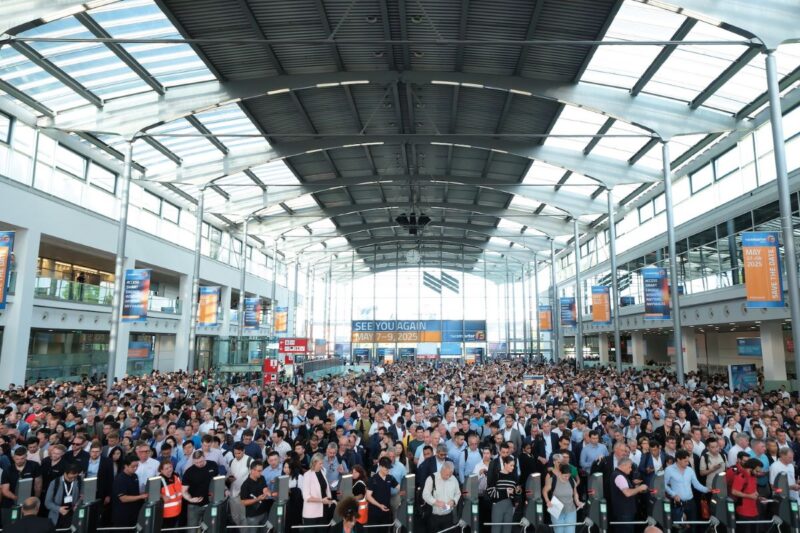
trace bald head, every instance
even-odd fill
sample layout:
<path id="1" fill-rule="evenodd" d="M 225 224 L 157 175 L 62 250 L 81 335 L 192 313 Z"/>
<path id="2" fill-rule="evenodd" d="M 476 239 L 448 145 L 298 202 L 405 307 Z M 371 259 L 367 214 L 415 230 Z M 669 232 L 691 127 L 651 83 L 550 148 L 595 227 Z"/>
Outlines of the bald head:
<path id="1" fill-rule="evenodd" d="M 40 507 L 40 500 L 36 497 L 27 497 L 23 502 L 22 507 L 22 511 L 23 515 L 37 515 Z"/>

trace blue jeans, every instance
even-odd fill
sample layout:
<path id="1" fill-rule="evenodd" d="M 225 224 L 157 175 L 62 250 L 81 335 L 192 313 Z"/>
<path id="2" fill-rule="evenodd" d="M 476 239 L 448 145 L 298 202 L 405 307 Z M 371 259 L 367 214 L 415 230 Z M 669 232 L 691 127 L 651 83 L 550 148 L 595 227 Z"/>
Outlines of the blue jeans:
<path id="1" fill-rule="evenodd" d="M 564 526 L 559 526 L 559 524 L 575 524 L 577 520 L 577 511 L 567 512 L 562 512 L 557 519 L 553 520 L 552 524 L 553 528 L 553 533 L 575 533 L 576 529 L 574 525 Z"/>

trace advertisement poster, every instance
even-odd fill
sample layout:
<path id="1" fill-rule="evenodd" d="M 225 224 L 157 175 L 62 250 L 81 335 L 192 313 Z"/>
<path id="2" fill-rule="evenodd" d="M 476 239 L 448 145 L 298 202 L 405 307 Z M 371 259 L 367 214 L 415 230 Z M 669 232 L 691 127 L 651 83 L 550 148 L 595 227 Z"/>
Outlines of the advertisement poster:
<path id="1" fill-rule="evenodd" d="M 123 301 L 122 318 L 122 322 L 134 322 L 145 321 L 147 318 L 147 314 L 150 286 L 151 270 L 147 269 L 131 269 L 126 271 L 125 277 Z"/>
<path id="2" fill-rule="evenodd" d="M 371 357 L 371 348 L 353 348 L 353 356 L 357 361 L 365 360 L 369 360 Z"/>
<path id="3" fill-rule="evenodd" d="M 462 354 L 462 344 L 457 342 L 445 342 L 441 344 L 440 353 L 441 357 L 460 357 Z"/>
<path id="4" fill-rule="evenodd" d="M 395 352 L 395 348 L 381 348 L 377 348 L 377 353 L 378 359 L 383 361 L 384 364 L 391 364 L 394 362 Z"/>
<path id="5" fill-rule="evenodd" d="M 670 309 L 670 299 L 668 278 L 666 269 L 657 267 L 649 267 L 641 270 L 644 287 L 644 296 L 645 320 L 667 320 L 671 318 Z"/>
<path id="6" fill-rule="evenodd" d="M 536 391 L 540 394 L 544 394 L 545 388 L 545 377 L 542 375 L 533 375 L 527 374 L 523 376 L 523 381 L 525 388 Z"/>
<path id="7" fill-rule="evenodd" d="M 610 288 L 607 286 L 592 286 L 591 295 L 592 293 L 592 321 L 597 324 L 611 324 L 610 294 Z"/>
<path id="8" fill-rule="evenodd" d="M 244 300 L 244 327 L 247 329 L 258 329 L 260 325 L 261 302 L 260 298 L 246 298 Z"/>
<path id="9" fill-rule="evenodd" d="M 741 337 L 736 339 L 737 349 L 737 355 L 751 357 L 762 357 L 762 352 L 761 341 L 760 337 Z"/>
<path id="10" fill-rule="evenodd" d="M 771 308 L 784 306 L 779 245 L 779 234 L 775 232 L 742 232 L 742 247 L 745 275 L 746 297 L 746 307 L 751 308 Z"/>
<path id="11" fill-rule="evenodd" d="M 576 326 L 576 317 L 577 315 L 575 299 L 574 297 L 562 297 L 559 299 L 560 303 L 560 325 L 565 326 L 572 327 Z"/>
<path id="12" fill-rule="evenodd" d="M 468 347 L 466 351 L 465 360 L 466 364 L 473 364 L 478 361 L 482 360 L 484 349 L 481 347 Z"/>
<path id="13" fill-rule="evenodd" d="M 438 320 L 357 320 L 351 322 L 351 341 L 355 343 L 372 343 L 469 342 L 482 342 L 486 340 L 486 332 L 487 328 L 485 320 L 449 320 L 442 321 Z"/>
<path id="14" fill-rule="evenodd" d="M 150 360 L 154 358 L 151 350 L 151 342 L 134 341 L 130 341 L 128 351 L 128 360 Z"/>
<path id="15" fill-rule="evenodd" d="M 327 353 L 327 344 L 326 339 L 315 339 L 314 344 L 314 356 L 325 356 Z"/>
<path id="16" fill-rule="evenodd" d="M 541 305 L 538 310 L 539 330 L 542 331 L 552 331 L 552 310 L 550 305 Z"/>
<path id="17" fill-rule="evenodd" d="M 730 389 L 733 391 L 747 391 L 757 388 L 758 384 L 758 376 L 756 364 L 743 364 L 741 365 L 729 365 L 728 369 Z"/>
<path id="18" fill-rule="evenodd" d="M 220 298 L 220 287 L 216 286 L 201 286 L 199 289 L 198 324 L 201 325 L 212 326 L 217 324 L 218 307 Z"/>
<path id="19" fill-rule="evenodd" d="M 11 269 L 11 263 L 13 248 L 15 232 L 11 231 L 2 231 L 0 234 L 0 309 L 5 309 L 6 305 L 7 290 Z"/>
<path id="20" fill-rule="evenodd" d="M 286 333 L 288 330 L 288 307 L 275 307 L 274 330 L 275 333 Z"/>
<path id="21" fill-rule="evenodd" d="M 405 358 L 409 358 L 413 359 L 415 357 L 416 353 L 416 348 L 406 347 L 400 347 L 399 350 L 398 354 L 401 359 Z"/>

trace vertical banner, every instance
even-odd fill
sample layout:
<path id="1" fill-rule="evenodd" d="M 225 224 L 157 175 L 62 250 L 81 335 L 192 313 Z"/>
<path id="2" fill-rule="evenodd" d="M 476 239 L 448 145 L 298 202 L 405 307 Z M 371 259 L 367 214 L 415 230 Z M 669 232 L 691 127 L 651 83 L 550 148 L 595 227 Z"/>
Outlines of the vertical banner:
<path id="1" fill-rule="evenodd" d="M 552 310 L 550 305 L 540 305 L 538 310 L 539 330 L 542 331 L 552 331 Z"/>
<path id="2" fill-rule="evenodd" d="M 658 267 L 648 267 L 641 270 L 644 288 L 644 308 L 646 320 L 667 320 L 671 318 L 670 307 L 670 301 L 669 282 L 666 269 Z"/>
<path id="3" fill-rule="evenodd" d="M 758 388 L 758 371 L 755 364 L 742 364 L 740 365 L 728 365 L 729 386 L 732 391 L 746 391 Z"/>
<path id="4" fill-rule="evenodd" d="M 147 317 L 151 275 L 151 270 L 147 269 L 131 269 L 126 271 L 125 276 L 122 316 L 122 322 L 134 322 L 145 321 Z"/>
<path id="5" fill-rule="evenodd" d="M 562 297 L 559 299 L 560 303 L 560 325 L 565 326 L 572 327 L 576 326 L 576 303 L 574 297 Z"/>
<path id="6" fill-rule="evenodd" d="M 0 234 L 0 309 L 5 309 L 6 305 L 7 289 L 9 281 L 11 269 L 11 261 L 13 249 L 15 232 L 11 231 L 2 231 Z"/>
<path id="7" fill-rule="evenodd" d="M 265 386 L 277 384 L 278 379 L 279 363 L 277 359 L 269 358 L 264 358 L 262 363 L 263 381 L 263 385 Z"/>
<path id="8" fill-rule="evenodd" d="M 742 244 L 744 264 L 747 308 L 763 308 L 784 307 L 781 273 L 781 266 L 779 248 L 779 234 L 775 232 L 742 232 Z"/>
<path id="9" fill-rule="evenodd" d="M 198 318 L 198 324 L 209 326 L 217 325 L 217 319 L 220 296 L 220 287 L 216 286 L 200 286 L 199 291 Z"/>
<path id="10" fill-rule="evenodd" d="M 260 298 L 256 297 L 246 298 L 244 300 L 244 327 L 247 329 L 258 329 L 260 325 L 261 303 Z"/>
<path id="11" fill-rule="evenodd" d="M 592 286 L 592 322 L 599 324 L 611 324 L 610 294 L 610 288 L 607 286 Z"/>
<path id="12" fill-rule="evenodd" d="M 276 307 L 274 314 L 274 333 L 288 333 L 288 307 Z"/>

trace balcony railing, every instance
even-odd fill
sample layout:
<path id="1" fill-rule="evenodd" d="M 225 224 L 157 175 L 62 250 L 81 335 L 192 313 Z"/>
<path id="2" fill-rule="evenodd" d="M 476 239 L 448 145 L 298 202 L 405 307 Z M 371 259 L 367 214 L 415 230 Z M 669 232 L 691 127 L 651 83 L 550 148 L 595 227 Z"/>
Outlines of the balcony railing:
<path id="1" fill-rule="evenodd" d="M 35 298 L 81 303 L 110 306 L 113 298 L 113 286 L 109 284 L 95 285 L 74 281 L 44 277 L 37 277 L 34 292 Z M 148 310 L 172 314 L 181 314 L 181 302 L 177 299 L 151 295 L 148 302 Z"/>

